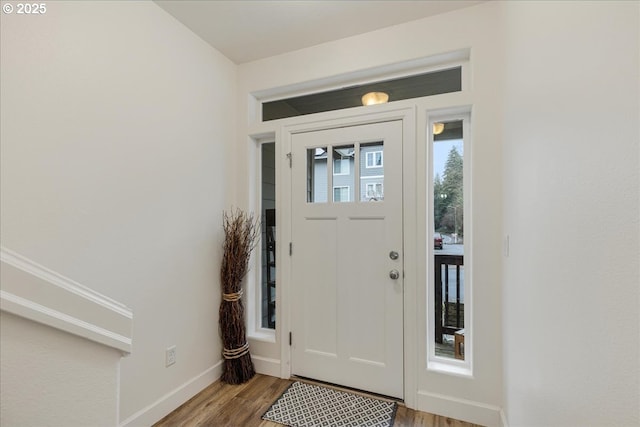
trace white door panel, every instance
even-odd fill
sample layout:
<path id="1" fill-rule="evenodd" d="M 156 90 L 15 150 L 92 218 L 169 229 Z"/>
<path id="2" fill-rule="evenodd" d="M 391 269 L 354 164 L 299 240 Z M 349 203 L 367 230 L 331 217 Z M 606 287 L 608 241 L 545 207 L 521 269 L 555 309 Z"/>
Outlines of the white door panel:
<path id="1" fill-rule="evenodd" d="M 403 398 L 403 328 L 402 237 L 402 121 L 387 122 L 296 134 L 292 135 L 292 231 L 293 249 L 292 260 L 292 374 L 334 383 L 396 397 Z M 389 277 L 390 270 L 398 270 L 401 276 L 395 280 Z M 400 255 L 395 261 L 388 254 L 396 250 Z"/>

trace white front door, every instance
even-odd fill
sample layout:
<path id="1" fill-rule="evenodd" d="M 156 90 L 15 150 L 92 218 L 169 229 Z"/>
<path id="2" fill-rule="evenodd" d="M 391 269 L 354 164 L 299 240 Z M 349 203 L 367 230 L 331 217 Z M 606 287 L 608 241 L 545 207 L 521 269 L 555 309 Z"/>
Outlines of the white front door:
<path id="1" fill-rule="evenodd" d="M 402 120 L 292 134 L 292 268 L 291 287 L 292 297 L 291 326 L 292 337 L 291 374 L 297 375 L 399 398 L 403 398 L 403 330 L 402 187 Z"/>

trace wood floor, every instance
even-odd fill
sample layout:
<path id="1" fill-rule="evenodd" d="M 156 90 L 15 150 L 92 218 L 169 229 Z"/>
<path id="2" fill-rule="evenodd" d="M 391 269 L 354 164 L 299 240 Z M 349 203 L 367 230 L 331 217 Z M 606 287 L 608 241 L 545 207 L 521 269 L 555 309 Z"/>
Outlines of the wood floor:
<path id="1" fill-rule="evenodd" d="M 245 384 L 235 386 L 216 382 L 211 385 L 153 426 L 156 427 L 193 427 L 197 426 L 258 427 L 282 427 L 279 424 L 262 420 L 261 417 L 271 405 L 285 390 L 293 381 L 258 374 Z M 473 424 L 412 410 L 400 405 L 397 412 L 394 427 L 420 426 L 425 427 L 480 427 Z"/>

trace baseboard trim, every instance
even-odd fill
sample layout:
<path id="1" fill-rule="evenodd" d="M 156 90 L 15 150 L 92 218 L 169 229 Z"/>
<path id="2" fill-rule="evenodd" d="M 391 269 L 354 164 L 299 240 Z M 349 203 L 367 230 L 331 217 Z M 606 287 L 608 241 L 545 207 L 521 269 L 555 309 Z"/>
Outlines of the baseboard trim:
<path id="1" fill-rule="evenodd" d="M 501 427 L 508 427 L 508 423 L 507 419 L 506 414 L 504 411 L 504 409 L 500 409 L 500 415 Z"/>
<path id="2" fill-rule="evenodd" d="M 257 373 L 275 377 L 280 377 L 280 360 L 258 356 L 252 355 L 252 359 L 255 369 Z"/>
<path id="3" fill-rule="evenodd" d="M 156 401 L 131 416 L 119 424 L 120 427 L 130 427 L 146 425 L 152 425 L 160 420 L 180 406 L 205 388 L 219 379 L 222 373 L 222 367 L 223 361 L 221 360 L 214 365 L 203 372 L 162 397 Z"/>
<path id="4" fill-rule="evenodd" d="M 473 401 L 435 393 L 419 390 L 418 393 L 418 410 L 452 418 L 489 427 L 497 427 L 501 425 L 501 408 L 491 405 Z"/>

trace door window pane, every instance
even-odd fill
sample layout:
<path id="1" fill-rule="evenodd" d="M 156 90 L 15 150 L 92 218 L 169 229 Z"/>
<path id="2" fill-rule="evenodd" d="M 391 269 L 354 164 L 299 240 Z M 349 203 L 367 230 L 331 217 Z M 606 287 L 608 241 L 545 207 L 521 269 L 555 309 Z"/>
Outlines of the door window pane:
<path id="1" fill-rule="evenodd" d="M 360 145 L 360 201 L 380 201 L 384 200 L 384 142 L 375 142 L 373 143 L 365 143 Z"/>
<path id="2" fill-rule="evenodd" d="M 350 198 L 350 191 L 349 187 L 343 186 L 341 187 L 334 187 L 333 195 L 334 193 L 333 201 L 336 202 L 347 202 L 351 201 Z"/>
<path id="3" fill-rule="evenodd" d="M 327 163 L 328 156 L 327 147 L 319 147 L 307 149 L 307 202 L 312 203 L 322 203 L 327 202 L 328 198 L 327 196 L 328 186 Z"/>
<path id="4" fill-rule="evenodd" d="M 334 175 L 348 175 L 350 172 L 350 159 L 338 158 L 340 159 L 334 159 L 334 169 L 333 171 Z"/>
<path id="5" fill-rule="evenodd" d="M 355 152 L 354 145 L 334 146 L 332 150 L 333 168 L 333 202 L 350 202 L 354 201 L 354 184 L 355 186 L 354 164 Z"/>
<path id="6" fill-rule="evenodd" d="M 369 199 L 376 198 L 374 199 L 379 200 L 382 198 L 383 194 L 383 188 L 382 183 L 366 183 L 366 197 Z"/>
<path id="7" fill-rule="evenodd" d="M 374 151 L 370 152 L 366 152 L 366 168 L 378 168 L 383 166 L 383 152 L 381 151 Z"/>

